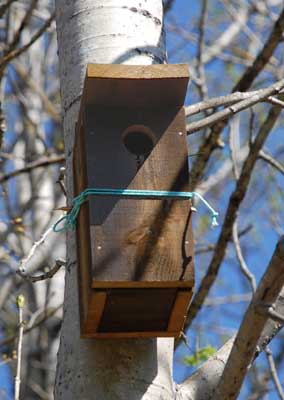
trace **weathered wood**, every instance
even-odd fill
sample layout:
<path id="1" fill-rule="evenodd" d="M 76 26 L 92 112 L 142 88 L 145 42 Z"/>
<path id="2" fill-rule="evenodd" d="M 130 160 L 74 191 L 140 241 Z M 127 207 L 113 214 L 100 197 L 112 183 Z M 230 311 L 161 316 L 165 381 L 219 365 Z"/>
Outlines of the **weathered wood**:
<path id="1" fill-rule="evenodd" d="M 136 288 L 126 287 L 128 288 L 94 289 L 90 292 L 88 314 L 81 324 L 82 337 L 109 338 L 134 337 L 154 337 L 159 336 L 164 337 L 173 336 L 178 337 L 182 329 L 188 305 L 192 295 L 192 290 L 189 288 L 181 290 L 176 288 Z"/>
<path id="2" fill-rule="evenodd" d="M 105 333 L 103 332 L 87 334 L 89 333 L 82 333 L 81 337 L 83 338 L 96 339 L 124 339 L 128 338 L 130 339 L 135 338 L 139 338 L 143 339 L 147 338 L 168 337 L 173 337 L 177 338 L 180 337 L 181 332 L 179 332 L 157 331 L 155 332 L 127 332 Z"/>
<path id="3" fill-rule="evenodd" d="M 168 331 L 171 332 L 175 331 L 179 332 L 182 331 L 183 327 L 186 317 L 188 309 L 193 293 L 192 291 L 183 291 L 179 290 L 177 294 L 174 305 L 173 306 L 170 319 L 168 325 Z"/>
<path id="4" fill-rule="evenodd" d="M 98 329 L 104 310 L 107 297 L 107 291 L 92 291 L 89 297 L 88 312 L 84 320 L 81 320 L 81 328 L 85 335 L 89 335 L 90 336 L 96 333 Z"/>
<path id="5" fill-rule="evenodd" d="M 79 277 L 81 328 L 82 337 L 133 337 L 178 336 L 183 325 L 185 313 L 190 301 L 194 282 L 193 259 L 193 243 L 190 202 L 186 200 L 164 199 L 160 200 L 110 197 L 92 197 L 81 206 L 77 227 L 77 248 L 79 263 Z M 74 178 L 75 196 L 87 188 L 125 188 L 145 190 L 188 191 L 189 184 L 185 120 L 183 105 L 188 77 L 188 67 L 161 65 L 155 66 L 89 65 L 81 103 L 74 155 Z"/>
<path id="6" fill-rule="evenodd" d="M 187 222 L 190 215 L 190 202 L 186 200 L 147 200 L 116 198 L 90 198 L 91 237 L 95 238 L 92 242 L 92 259 L 96 260 L 93 266 L 93 280 L 146 280 L 187 280 L 193 277 L 191 222 Z M 92 116 L 99 132 L 103 130 L 104 136 L 89 140 L 88 144 L 94 151 L 87 155 L 88 187 L 99 187 L 163 190 L 188 190 L 188 181 L 187 148 L 184 121 L 184 112 L 182 108 L 166 110 L 165 114 L 161 112 L 140 110 L 129 115 L 129 111 L 111 111 L 112 119 L 105 110 L 99 109 L 100 118 L 96 120 L 96 114 Z M 124 147 L 121 137 L 126 128 L 138 120 L 140 124 L 144 120 L 145 124 L 156 135 L 156 145 L 137 172 L 136 160 Z M 116 149 L 115 154 L 109 154 L 112 147 Z M 96 132 L 90 129 L 86 132 Z"/>
<path id="7" fill-rule="evenodd" d="M 77 256 L 79 261 L 78 276 L 79 295 L 81 315 L 80 314 L 82 321 L 87 317 L 91 278 L 91 269 L 92 261 L 91 257 L 90 240 L 89 215 L 89 210 L 88 203 L 85 203 L 81 208 L 78 219 L 76 232 L 77 244 Z M 75 196 L 79 194 L 86 186 L 86 168 L 84 159 L 85 155 L 85 151 L 83 138 L 81 121 L 79 121 L 76 127 L 76 140 L 74 148 L 73 162 L 74 192 Z"/>
<path id="8" fill-rule="evenodd" d="M 172 288 L 187 288 L 191 289 L 194 284 L 194 279 L 184 281 L 96 281 L 92 280 L 92 288 L 96 289 L 129 288 Z"/>
<path id="9" fill-rule="evenodd" d="M 84 89 L 86 104 L 103 104 L 107 106 L 120 106 L 133 107 L 142 106 L 152 108 L 152 107 L 177 106 L 183 106 L 189 77 L 189 70 L 187 65 L 169 65 L 151 65 L 147 66 L 127 65 L 105 65 L 89 64 L 87 70 Z"/>

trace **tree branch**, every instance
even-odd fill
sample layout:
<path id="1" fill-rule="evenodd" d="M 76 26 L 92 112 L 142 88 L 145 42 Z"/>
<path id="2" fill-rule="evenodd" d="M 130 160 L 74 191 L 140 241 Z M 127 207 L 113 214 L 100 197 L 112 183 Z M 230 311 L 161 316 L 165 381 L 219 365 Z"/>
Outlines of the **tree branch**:
<path id="1" fill-rule="evenodd" d="M 228 341 L 191 376 L 185 380 L 182 384 L 178 386 L 177 395 L 177 400 L 190 400 L 194 399 L 203 400 L 209 400 L 212 396 L 214 391 L 218 386 L 236 337 L 233 337 Z M 283 237 L 278 244 L 269 266 L 258 289 L 259 291 L 261 286 L 265 292 L 267 288 L 268 294 L 265 296 L 270 296 L 276 285 L 281 286 L 278 281 L 279 265 L 282 265 L 281 279 L 284 279 L 284 250 Z M 259 338 L 257 345 L 254 351 L 252 359 L 255 359 L 266 347 L 275 335 L 275 328 L 271 329 L 273 325 L 270 320 L 266 321 L 267 317 L 264 316 L 266 323 Z M 281 293 L 276 301 L 276 309 L 278 312 L 282 312 L 284 305 L 282 294 Z M 257 329 L 253 326 L 250 333 L 251 334 Z M 256 304 L 252 301 L 251 301 L 249 308 Z M 273 282 L 273 287 L 269 286 L 272 280 Z M 227 398 L 225 397 L 219 397 L 218 400 Z M 234 371 L 238 374 L 238 368 Z M 265 280 L 268 275 L 269 281 Z M 265 283 L 268 286 L 264 287 Z M 279 331 L 279 326 L 277 331 Z"/>
<path id="2" fill-rule="evenodd" d="M 10 179 L 23 173 L 27 173 L 37 168 L 44 167 L 55 164 L 65 162 L 65 156 L 63 155 L 56 155 L 58 156 L 44 157 L 43 157 L 37 160 L 27 164 L 24 168 L 20 168 L 11 172 L 0 175 L 0 183 L 2 183 Z"/>
<path id="3" fill-rule="evenodd" d="M 33 283 L 44 280 L 49 279 L 51 279 L 58 271 L 62 266 L 66 266 L 66 261 L 62 259 L 56 259 L 55 262 L 55 264 L 51 269 L 44 273 L 40 275 L 35 276 L 22 272 L 19 268 L 16 272 L 19 276 L 25 280 Z"/>
<path id="4" fill-rule="evenodd" d="M 10 61 L 19 56 L 23 53 L 33 44 L 38 40 L 41 36 L 49 27 L 55 18 L 55 12 L 51 14 L 51 15 L 46 21 L 42 27 L 37 31 L 28 43 L 20 48 L 14 50 L 10 52 L 10 53 L 3 57 L 0 63 L 1 70 L 3 70 Z"/>
<path id="5" fill-rule="evenodd" d="M 235 249 L 237 257 L 238 260 L 243 274 L 247 279 L 249 281 L 253 294 L 256 290 L 256 283 L 254 275 L 251 273 L 244 259 L 242 252 L 238 235 L 238 221 L 237 217 L 236 217 L 232 230 L 232 236 Z"/>
<path id="6" fill-rule="evenodd" d="M 268 314 L 259 313 L 258 308 L 260 303 L 273 304 L 277 298 L 284 284 L 284 237 L 282 237 L 277 244 L 274 254 L 266 271 L 251 302 L 243 319 L 242 323 L 235 340 L 229 357 L 223 372 L 220 382 L 213 396 L 214 400 L 225 399 L 236 399 L 238 395 L 249 366 L 253 360 L 257 344 L 261 334 L 268 319 Z"/>
<path id="7" fill-rule="evenodd" d="M 244 92 L 249 89 L 249 88 L 255 79 L 268 62 L 280 41 L 282 41 L 282 37 L 284 28 L 284 8 L 283 8 L 267 40 L 262 49 L 251 66 L 247 68 L 244 74 L 232 90 L 232 92 Z M 212 128 L 211 132 L 201 145 L 198 150 L 199 155 L 196 159 L 191 170 L 191 190 L 194 190 L 203 174 L 208 161 L 213 151 L 217 148 L 221 133 L 227 122 L 221 121 Z"/>
<path id="8" fill-rule="evenodd" d="M 191 134 L 206 127 L 209 127 L 219 122 L 229 118 L 229 117 L 254 105 L 262 101 L 266 98 L 274 94 L 278 94 L 284 87 L 284 78 L 269 87 L 258 92 L 252 96 L 226 108 L 207 117 L 199 121 L 194 122 L 187 124 L 186 131 L 187 129 L 187 134 Z"/>
<path id="9" fill-rule="evenodd" d="M 279 400 L 284 400 L 284 394 L 278 376 L 275 364 L 271 350 L 270 350 L 268 346 L 265 351 L 267 358 L 271 375 L 273 381 L 279 397 L 281 399 Z"/>
<path id="10" fill-rule="evenodd" d="M 227 244 L 231 237 L 233 224 L 236 218 L 238 209 L 244 198 L 247 191 L 248 186 L 259 152 L 276 121 L 281 111 L 279 105 L 271 108 L 267 117 L 261 127 L 257 136 L 243 165 L 239 180 L 237 181 L 235 190 L 233 192 L 230 197 L 229 203 L 222 228 L 212 259 L 207 272 L 203 279 L 190 307 L 186 323 L 186 327 L 188 327 L 197 314 L 209 292 L 210 289 L 215 281 L 220 267 L 225 255 Z"/>
<path id="11" fill-rule="evenodd" d="M 42 317 L 37 320 L 33 325 L 25 329 L 24 329 L 23 333 L 24 335 L 28 333 L 38 327 L 44 322 L 48 319 L 52 317 L 56 312 L 62 308 L 62 304 L 61 303 L 58 307 L 49 309 L 45 312 L 43 313 Z M 17 337 L 17 335 L 11 335 L 0 341 L 0 348 L 8 345 L 14 342 L 14 341 Z"/>
<path id="12" fill-rule="evenodd" d="M 259 154 L 259 159 L 261 159 L 265 161 L 273 167 L 279 172 L 284 175 L 284 166 L 281 164 L 269 154 L 267 153 L 263 150 L 261 150 Z"/>

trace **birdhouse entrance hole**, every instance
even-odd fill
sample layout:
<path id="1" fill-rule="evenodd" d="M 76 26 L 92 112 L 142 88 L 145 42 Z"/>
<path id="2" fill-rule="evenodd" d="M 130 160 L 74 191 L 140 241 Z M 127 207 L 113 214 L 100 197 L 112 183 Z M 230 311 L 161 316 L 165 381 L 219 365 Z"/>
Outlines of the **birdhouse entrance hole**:
<path id="1" fill-rule="evenodd" d="M 155 143 L 155 137 L 150 129 L 142 125 L 135 125 L 130 127 L 124 132 L 123 136 L 123 142 L 128 152 L 134 155 L 136 159 L 137 163 L 137 170 L 139 169 L 147 157 L 151 152 L 154 147 Z"/>

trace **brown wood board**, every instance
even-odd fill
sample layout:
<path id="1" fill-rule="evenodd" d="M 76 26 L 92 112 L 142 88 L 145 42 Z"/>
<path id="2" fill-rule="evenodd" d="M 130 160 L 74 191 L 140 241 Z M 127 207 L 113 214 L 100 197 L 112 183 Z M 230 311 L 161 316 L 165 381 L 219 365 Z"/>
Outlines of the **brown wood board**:
<path id="1" fill-rule="evenodd" d="M 93 280 L 126 281 L 150 281 L 193 280 L 193 246 L 190 215 L 190 202 L 186 200 L 144 200 L 94 197 L 89 200 L 93 270 Z M 142 120 L 155 135 L 156 145 L 139 170 L 136 171 L 135 157 L 129 155 L 121 142 L 121 137 L 126 128 L 138 120 L 138 112 L 133 112 L 130 116 L 127 110 L 115 110 L 110 114 L 114 117 L 109 119 L 109 114 L 103 108 L 99 108 L 99 117 L 93 112 L 86 132 L 104 131 L 104 137 L 94 135 L 85 139 L 94 151 L 87 154 L 87 163 L 88 187 L 96 187 L 165 190 L 188 190 L 188 176 L 187 149 L 183 108 L 167 110 L 166 115 L 153 111 L 140 110 Z M 116 151 L 110 153 L 112 147 Z"/>
<path id="2" fill-rule="evenodd" d="M 139 66 L 135 65 L 95 64 L 88 64 L 84 87 L 84 91 L 86 104 L 99 104 L 107 106 L 128 106 L 163 107 L 168 105 L 175 106 L 183 106 L 189 77 L 188 66 L 184 64 L 177 65 L 173 64 Z"/>
<path id="3" fill-rule="evenodd" d="M 138 331 L 142 332 L 153 331 L 165 331 L 167 329 L 172 307 L 176 297 L 176 288 L 171 289 L 111 289 L 107 291 L 107 298 L 103 314 L 98 328 L 99 332 L 125 332 Z"/>
<path id="4" fill-rule="evenodd" d="M 130 338 L 128 339 L 137 338 L 143 339 L 147 338 L 168 337 L 172 337 L 176 338 L 180 337 L 181 332 L 180 331 L 176 332 L 162 331 L 144 332 L 126 332 L 104 333 L 103 332 L 97 333 L 87 333 L 83 331 L 81 334 L 81 338 L 90 339 L 125 339 Z"/>
<path id="5" fill-rule="evenodd" d="M 168 330 L 169 332 L 178 331 L 182 331 L 183 327 L 186 317 L 191 298 L 192 298 L 193 292 L 191 291 L 179 290 L 176 297 L 175 302 L 173 306 L 170 319 L 168 325 Z"/>
<path id="6" fill-rule="evenodd" d="M 194 280 L 180 281 L 115 281 L 117 282 L 109 281 L 102 281 L 92 280 L 92 289 L 103 289 L 126 288 L 133 288 L 137 289 L 144 288 L 181 288 L 192 288 L 194 285 Z"/>
<path id="7" fill-rule="evenodd" d="M 88 305 L 91 282 L 91 266 L 92 262 L 91 259 L 90 238 L 89 215 L 88 204 L 86 203 L 81 207 L 76 226 L 76 241 L 77 245 L 78 273 L 79 300 L 80 304 L 80 316 L 82 319 L 86 318 L 88 311 Z M 79 194 L 86 187 L 86 169 L 84 155 L 85 156 L 83 136 L 80 131 L 82 127 L 79 120 L 76 129 L 76 140 L 74 148 L 73 161 L 74 191 L 75 196 Z"/>

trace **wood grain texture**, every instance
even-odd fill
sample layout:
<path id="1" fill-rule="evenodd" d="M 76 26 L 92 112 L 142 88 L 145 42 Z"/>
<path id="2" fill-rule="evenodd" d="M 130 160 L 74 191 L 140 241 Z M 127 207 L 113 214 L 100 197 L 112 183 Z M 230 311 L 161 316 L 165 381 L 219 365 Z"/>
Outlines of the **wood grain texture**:
<path id="1" fill-rule="evenodd" d="M 93 269 L 93 279 L 100 281 L 164 281 L 193 280 L 193 242 L 192 238 L 190 202 L 186 200 L 145 200 L 110 198 L 93 198 L 89 201 L 91 228 Z M 103 132 L 104 136 L 88 138 L 88 148 L 95 149 L 87 157 L 88 187 L 101 187 L 164 190 L 188 190 L 189 175 L 188 177 L 187 149 L 183 108 L 171 108 L 163 111 L 135 110 L 131 113 L 127 110 L 110 110 L 113 118 L 109 118 L 109 111 L 100 108 L 99 117 L 96 116 L 96 110 L 91 117 L 93 129 L 87 131 L 96 133 Z M 127 152 L 121 138 L 123 131 L 136 122 L 145 124 L 155 134 L 156 145 L 137 173 L 135 157 Z M 110 148 L 116 149 L 110 155 Z"/>
<path id="2" fill-rule="evenodd" d="M 82 332 L 81 337 L 81 338 L 90 339 L 126 339 L 139 338 L 143 339 L 147 338 L 168 337 L 172 337 L 176 338 L 180 337 L 181 332 L 180 331 L 176 332 L 162 331 L 144 332 L 140 332 L 136 331 L 138 332 L 122 332 L 108 333 L 110 332 L 104 333 L 90 333 Z"/>
<path id="3" fill-rule="evenodd" d="M 88 64 L 84 87 L 85 98 L 86 104 L 98 104 L 108 106 L 128 106 L 160 107 L 169 105 L 174 106 L 183 106 L 189 77 L 188 66 L 184 64 L 166 64 L 142 66 L 134 65 L 120 65 Z"/>
<path id="4" fill-rule="evenodd" d="M 101 318 L 103 314 L 107 297 L 107 291 L 92 291 L 89 297 L 88 311 L 85 319 L 81 321 L 81 331 L 86 335 L 90 336 L 96 334 L 97 331 L 100 324 Z"/>
<path id="5" fill-rule="evenodd" d="M 92 280 L 92 288 L 96 289 L 101 289 L 124 288 L 167 288 L 188 288 L 188 289 L 192 288 L 194 284 L 194 280 L 180 281 L 115 281 L 100 281 Z"/>
<path id="6" fill-rule="evenodd" d="M 193 238 L 191 224 L 191 205 L 189 200 L 159 199 L 111 198 L 93 197 L 82 205 L 77 222 L 77 243 L 81 328 L 82 337 L 105 338 L 146 337 L 177 337 L 183 325 L 185 313 L 191 298 L 194 281 L 193 258 Z M 188 68 L 184 66 L 131 66 L 90 65 L 88 69 L 80 109 L 73 160 L 75 196 L 87 188 L 125 188 L 145 190 L 189 191 L 188 159 L 184 111 L 183 104 L 188 78 Z M 130 132 L 144 132 L 151 143 L 149 151 L 138 156 L 126 144 L 125 137 Z"/>
<path id="7" fill-rule="evenodd" d="M 85 320 L 87 316 L 88 310 L 89 297 L 91 282 L 91 267 L 92 263 L 91 256 L 90 241 L 89 210 L 88 203 L 85 203 L 81 208 L 78 218 L 76 232 L 77 253 L 78 263 L 78 285 L 79 291 L 80 313 L 81 320 Z M 73 161 L 74 191 L 75 196 L 79 194 L 86 186 L 86 176 L 85 145 L 83 139 L 81 121 L 79 120 L 76 127 L 76 140 L 74 148 Z"/>
<path id="8" fill-rule="evenodd" d="M 188 309 L 193 293 L 192 291 L 185 291 L 179 290 L 176 297 L 175 302 L 173 306 L 170 319 L 168 325 L 168 330 L 169 332 L 178 331 L 182 331 L 183 327 L 186 317 Z"/>

